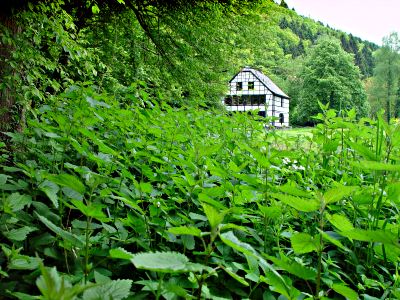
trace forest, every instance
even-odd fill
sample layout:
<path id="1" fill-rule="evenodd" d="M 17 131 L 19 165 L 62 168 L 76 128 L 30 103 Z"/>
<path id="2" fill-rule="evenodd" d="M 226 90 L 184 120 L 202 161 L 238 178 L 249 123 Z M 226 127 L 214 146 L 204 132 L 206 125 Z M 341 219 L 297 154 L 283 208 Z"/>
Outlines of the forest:
<path id="1" fill-rule="evenodd" d="M 283 1 L 263 0 L 113 0 L 107 1 L 79 0 L 5 0 L 0 12 L 0 299 L 44 299 L 48 300 L 97 299 L 278 299 L 400 299 L 400 219 L 400 39 L 397 32 L 389 33 L 380 46 L 299 15 Z M 245 65 L 264 72 L 290 96 L 290 129 L 280 130 L 265 126 L 273 120 L 254 113 L 231 114 L 221 105 L 230 79 Z"/>

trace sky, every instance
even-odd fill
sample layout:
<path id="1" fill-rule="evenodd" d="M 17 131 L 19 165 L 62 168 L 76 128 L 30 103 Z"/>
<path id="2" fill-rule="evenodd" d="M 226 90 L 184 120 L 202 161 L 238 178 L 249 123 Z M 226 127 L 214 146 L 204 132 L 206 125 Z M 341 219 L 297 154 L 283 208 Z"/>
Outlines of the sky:
<path id="1" fill-rule="evenodd" d="M 329 25 L 331 27 L 351 34 L 382 46 L 382 38 L 395 31 L 400 34 L 400 0 L 285 0 L 289 7 L 295 9 L 298 14 L 305 16 Z"/>

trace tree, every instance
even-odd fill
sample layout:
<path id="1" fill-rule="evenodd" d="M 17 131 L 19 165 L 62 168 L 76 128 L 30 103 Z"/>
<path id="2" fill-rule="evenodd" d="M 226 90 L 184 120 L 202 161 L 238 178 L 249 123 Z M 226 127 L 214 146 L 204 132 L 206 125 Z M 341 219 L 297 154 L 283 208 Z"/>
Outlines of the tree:
<path id="1" fill-rule="evenodd" d="M 288 7 L 287 3 L 283 0 L 281 0 L 280 5 L 280 6 L 285 8 L 288 9 Z"/>
<path id="2" fill-rule="evenodd" d="M 319 108 L 318 101 L 325 104 L 329 102 L 331 107 L 340 112 L 341 110 L 355 108 L 359 116 L 363 116 L 367 114 L 368 110 L 365 91 L 361 82 L 359 69 L 354 65 L 353 56 L 347 53 L 342 49 L 338 40 L 330 37 L 321 37 L 307 55 L 304 67 L 301 72 L 301 76 L 303 80 L 303 86 L 297 108 L 299 122 L 304 124 L 309 123 L 314 123 L 311 117 L 319 112 Z"/>
<path id="3" fill-rule="evenodd" d="M 375 91 L 380 101 L 381 107 L 384 107 L 387 120 L 389 122 L 391 117 L 395 116 L 398 117 L 400 113 L 398 110 L 400 105 L 398 103 L 400 100 L 397 96 L 398 90 L 398 86 L 400 75 L 400 41 L 397 33 L 393 33 L 383 39 L 383 46 L 374 53 L 375 60 L 374 77 L 374 84 L 376 91 Z M 394 106 L 395 111 L 391 111 Z M 384 98 L 384 103 L 381 102 Z"/>

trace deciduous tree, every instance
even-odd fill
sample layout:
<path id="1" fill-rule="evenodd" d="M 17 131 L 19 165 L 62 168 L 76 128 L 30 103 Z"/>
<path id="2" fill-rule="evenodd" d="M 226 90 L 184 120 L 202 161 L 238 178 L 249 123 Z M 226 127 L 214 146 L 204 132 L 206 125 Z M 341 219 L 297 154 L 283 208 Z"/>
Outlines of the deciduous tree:
<path id="1" fill-rule="evenodd" d="M 342 48 L 339 41 L 333 38 L 327 37 L 322 37 L 312 49 L 308 53 L 304 67 L 301 73 L 303 80 L 303 86 L 298 104 L 297 110 L 300 123 L 313 123 L 312 116 L 319 112 L 318 101 L 325 103 L 329 102 L 331 107 L 339 111 L 347 109 L 355 108 L 359 116 L 366 115 L 368 108 L 365 92 L 361 82 L 359 69 L 354 64 L 353 56 L 345 52 Z"/>
<path id="2" fill-rule="evenodd" d="M 393 33 L 383 39 L 383 46 L 374 53 L 375 61 L 376 64 L 374 70 L 374 92 L 382 108 L 385 108 L 385 112 L 388 123 L 391 117 L 400 117 L 399 105 L 398 88 L 400 76 L 400 41 L 397 33 Z"/>

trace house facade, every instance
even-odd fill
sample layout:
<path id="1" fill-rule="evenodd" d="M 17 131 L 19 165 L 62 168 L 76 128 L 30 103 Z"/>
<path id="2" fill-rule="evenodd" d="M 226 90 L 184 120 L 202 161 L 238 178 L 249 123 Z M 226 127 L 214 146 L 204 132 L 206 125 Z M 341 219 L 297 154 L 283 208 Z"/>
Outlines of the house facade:
<path id="1" fill-rule="evenodd" d="M 259 115 L 266 117 L 270 117 L 273 116 L 279 119 L 271 122 L 272 125 L 278 127 L 285 127 L 289 126 L 289 102 L 290 98 L 268 77 L 261 72 L 252 68 L 245 67 L 229 81 L 229 91 L 224 100 L 224 104 L 229 111 L 233 111 L 244 112 L 252 110 L 259 110 Z"/>

